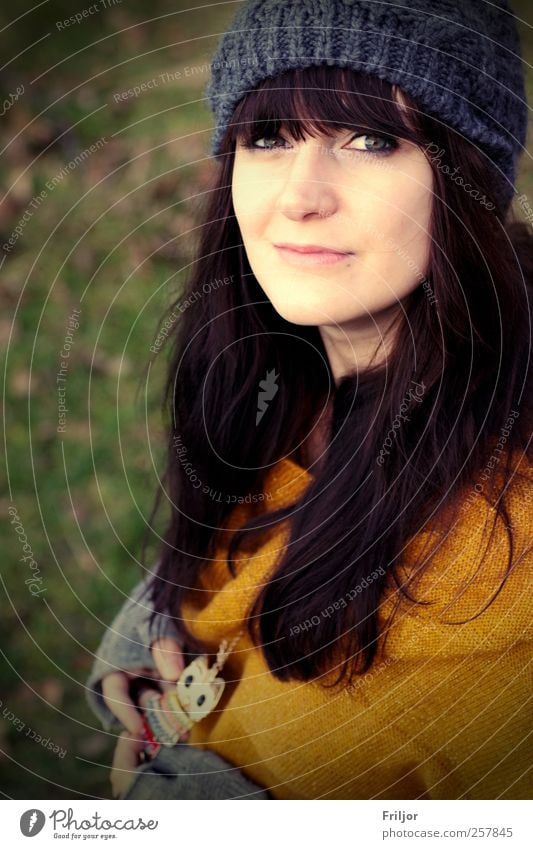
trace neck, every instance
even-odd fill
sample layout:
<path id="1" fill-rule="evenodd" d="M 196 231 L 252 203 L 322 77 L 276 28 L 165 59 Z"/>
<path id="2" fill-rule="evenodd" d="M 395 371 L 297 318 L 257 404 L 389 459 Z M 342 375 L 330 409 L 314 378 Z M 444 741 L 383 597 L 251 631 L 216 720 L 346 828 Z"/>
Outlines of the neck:
<path id="1" fill-rule="evenodd" d="M 336 385 L 343 376 L 357 373 L 368 368 L 382 364 L 391 353 L 396 332 L 397 322 L 402 315 L 396 306 L 374 314 L 371 321 L 365 316 L 341 325 L 321 325 L 319 329 Z"/>

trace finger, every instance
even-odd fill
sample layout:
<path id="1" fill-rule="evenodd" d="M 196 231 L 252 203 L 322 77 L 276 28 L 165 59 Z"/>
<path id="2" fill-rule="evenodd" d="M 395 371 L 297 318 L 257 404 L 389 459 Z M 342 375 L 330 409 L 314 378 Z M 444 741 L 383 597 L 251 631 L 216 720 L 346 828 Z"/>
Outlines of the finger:
<path id="1" fill-rule="evenodd" d="M 136 670 L 127 670 L 128 674 L 133 678 L 138 677 L 146 679 L 152 681 L 155 685 L 159 680 L 159 673 L 155 665 L 151 667 L 147 667 L 139 668 Z"/>
<path id="2" fill-rule="evenodd" d="M 153 675 L 156 673 L 155 666 L 140 666 L 138 667 L 125 668 L 119 671 L 124 673 L 130 677 L 141 677 Z"/>
<path id="3" fill-rule="evenodd" d="M 163 693 L 165 693 L 171 691 L 176 691 L 176 684 L 175 682 L 167 681 L 159 681 L 159 686 Z"/>
<path id="4" fill-rule="evenodd" d="M 162 694 L 158 690 L 151 688 L 146 687 L 141 690 L 138 697 L 138 702 L 140 706 L 144 709 L 148 708 L 150 701 L 154 696 L 159 698 Z"/>
<path id="5" fill-rule="evenodd" d="M 112 787 L 113 795 L 116 798 L 124 794 L 135 777 L 135 772 L 140 762 L 140 755 L 144 748 L 144 744 L 142 740 L 135 737 L 128 732 L 123 732 L 119 737 L 114 754 L 110 779 Z"/>
<path id="6" fill-rule="evenodd" d="M 182 651 L 177 641 L 169 637 L 164 637 L 155 641 L 152 645 L 152 657 L 162 679 L 168 681 L 177 681 L 181 674 L 185 665 Z"/>
<path id="7" fill-rule="evenodd" d="M 141 716 L 130 697 L 129 692 L 129 679 L 123 672 L 114 672 L 106 675 L 102 681 L 102 691 L 104 702 L 112 713 L 120 720 L 127 730 L 134 734 L 141 735 L 143 727 Z"/>

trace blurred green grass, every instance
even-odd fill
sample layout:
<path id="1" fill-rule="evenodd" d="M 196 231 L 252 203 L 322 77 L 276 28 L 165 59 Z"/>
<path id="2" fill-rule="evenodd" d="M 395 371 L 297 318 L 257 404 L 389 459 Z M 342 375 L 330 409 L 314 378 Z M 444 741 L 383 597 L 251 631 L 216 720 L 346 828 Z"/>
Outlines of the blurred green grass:
<path id="1" fill-rule="evenodd" d="M 210 9 L 209 27 L 202 12 L 179 14 L 180 3 L 153 2 L 148 16 L 140 4 L 121 4 L 58 35 L 51 26 L 84 6 L 53 2 L 25 19 L 3 46 L 10 56 L 46 32 L 51 33 L 31 62 L 18 63 L 2 81 L 7 93 L 24 83 L 24 95 L 5 116 L 4 143 L 13 139 L 0 160 L 3 191 L 12 187 L 0 210 L 1 243 L 5 242 L 27 209 L 33 212 L 2 268 L 0 335 L 6 351 L 6 417 L 9 487 L 2 499 L 3 516 L 13 501 L 39 566 L 46 592 L 34 599 L 23 582 L 32 572 L 19 558 L 23 555 L 16 533 L 9 525 L 3 539 L 5 604 L 0 629 L 3 650 L 0 725 L 3 794 L 15 798 L 110 797 L 108 776 L 115 738 L 104 733 L 85 703 L 84 686 L 101 633 L 140 576 L 139 551 L 161 465 L 160 405 L 165 353 L 159 354 L 151 370 L 145 398 L 143 375 L 158 321 L 179 289 L 194 249 L 198 195 L 207 185 L 213 165 L 209 160 L 211 116 L 202 101 L 208 54 L 203 34 L 220 31 L 232 8 Z M 64 434 L 58 434 L 57 374 L 72 309 L 81 309 L 78 329 L 74 331 L 65 385 L 68 410 Z M 68 752 L 63 759 L 25 736 L 28 727 Z M 118 103 L 114 95 L 156 78 L 159 86 Z M 68 172 L 64 167 L 100 139 L 101 147 Z M 31 202 L 44 189 L 44 203 L 32 211 Z M 138 27 L 144 19 L 160 15 L 170 16 Z M 185 77 L 185 67 L 201 66 Z M 182 80 L 172 79 L 181 68 Z M 8 720 L 10 710 L 19 722 Z"/>
<path id="2" fill-rule="evenodd" d="M 68 751 L 63 760 L 28 738 L 0 713 L 1 793 L 14 798 L 110 797 L 108 775 L 115 739 L 103 732 L 85 702 L 84 685 L 100 636 L 140 574 L 137 558 L 161 467 L 160 397 L 164 372 L 164 354 L 158 354 L 145 389 L 143 376 L 158 321 L 181 285 L 187 264 L 193 260 L 200 192 L 207 188 L 213 166 L 209 159 L 211 116 L 202 100 L 207 74 L 201 70 L 116 103 L 114 95 L 168 73 L 207 63 L 217 40 L 201 36 L 222 31 L 232 15 L 232 3 L 210 7 L 208 20 L 201 11 L 179 13 L 185 4 L 153 1 L 149 17 L 167 16 L 145 25 L 146 5 L 124 2 L 63 32 L 53 32 L 55 23 L 85 6 L 54 1 L 25 18 L 2 46 L 12 55 L 49 31 L 37 53 L 24 53 L 24 61 L 11 64 L 2 84 L 8 93 L 24 82 L 25 95 L 5 116 L 4 143 L 15 137 L 0 160 L 2 187 L 11 191 L 0 207 L 0 234 L 4 243 L 34 198 L 70 161 L 101 138 L 104 145 L 61 179 L 34 213 L 2 268 L 0 335 L 6 353 L 5 392 L 9 491 L 1 498 L 3 516 L 13 501 L 39 565 L 47 593 L 34 599 L 23 582 L 29 575 L 16 534 L 9 525 L 4 536 L 4 613 L 0 625 L 2 652 L 1 700 L 27 726 Z M 74 308 L 81 309 L 80 326 L 74 333 L 66 380 L 67 414 L 65 434 L 58 435 L 57 376 L 69 316 Z M 530 155 L 523 155 L 517 186 L 533 199 L 533 168 Z M 522 26 L 524 53 L 530 65 L 533 55 L 532 29 Z M 527 3 L 514 3 L 517 14 L 532 23 Z M 533 104 L 533 75 L 528 67 L 528 97 Z"/>

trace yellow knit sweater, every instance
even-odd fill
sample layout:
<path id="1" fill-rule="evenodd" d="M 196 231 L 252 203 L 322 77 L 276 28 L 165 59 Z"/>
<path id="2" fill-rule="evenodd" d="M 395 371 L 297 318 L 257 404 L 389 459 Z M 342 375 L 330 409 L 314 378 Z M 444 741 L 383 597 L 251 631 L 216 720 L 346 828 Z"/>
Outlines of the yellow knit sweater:
<path id="1" fill-rule="evenodd" d="M 530 549 L 532 538 L 533 469 L 521 463 L 528 479 L 513 478 L 509 487 L 512 525 L 516 536 L 515 567 L 490 607 L 468 624 L 453 625 L 446 622 L 469 618 L 484 607 L 497 589 L 505 572 L 508 552 L 507 536 L 500 522 L 480 574 L 475 571 L 488 538 L 485 523 L 494 513 L 480 497 L 468 502 L 454 528 L 434 556 L 414 593 L 416 598 L 434 601 L 433 605 L 417 606 L 401 603 L 386 641 L 384 657 L 350 688 L 325 689 L 318 682 L 281 682 L 274 678 L 246 632 L 224 665 L 223 676 L 228 683 L 218 708 L 193 728 L 190 743 L 216 751 L 279 799 L 528 799 L 532 789 L 526 773 L 533 754 L 527 740 L 531 725 L 531 626 L 530 595 L 533 558 Z M 219 548 L 216 560 L 205 565 L 198 588 L 189 597 L 183 612 L 192 631 L 215 653 L 221 640 L 236 634 L 260 585 L 267 580 L 278 552 L 287 543 L 287 528 L 282 526 L 247 559 L 238 562 L 237 577 L 230 577 L 224 551 Z M 265 482 L 265 492 L 273 493 L 267 510 L 294 502 L 312 479 L 312 475 L 288 458 L 274 466 Z M 413 537 L 400 564 L 408 575 L 409 564 L 428 540 L 430 529 Z M 396 597 L 394 584 L 386 585 L 380 616 L 386 621 Z M 237 524 L 249 514 L 249 505 L 239 505 L 234 513 Z M 443 610 L 470 578 L 469 587 L 447 610 Z"/>

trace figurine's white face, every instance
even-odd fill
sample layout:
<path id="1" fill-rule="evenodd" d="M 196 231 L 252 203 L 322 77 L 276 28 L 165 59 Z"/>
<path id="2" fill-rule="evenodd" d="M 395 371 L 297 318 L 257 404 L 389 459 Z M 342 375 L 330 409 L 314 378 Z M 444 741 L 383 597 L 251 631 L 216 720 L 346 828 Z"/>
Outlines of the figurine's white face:
<path id="1" fill-rule="evenodd" d="M 183 709 L 192 720 L 196 722 L 200 720 L 212 711 L 216 706 L 222 694 L 225 681 L 219 677 L 211 681 L 206 680 L 209 671 L 206 657 L 202 656 L 193 660 L 183 671 L 177 683 L 177 695 Z"/>

